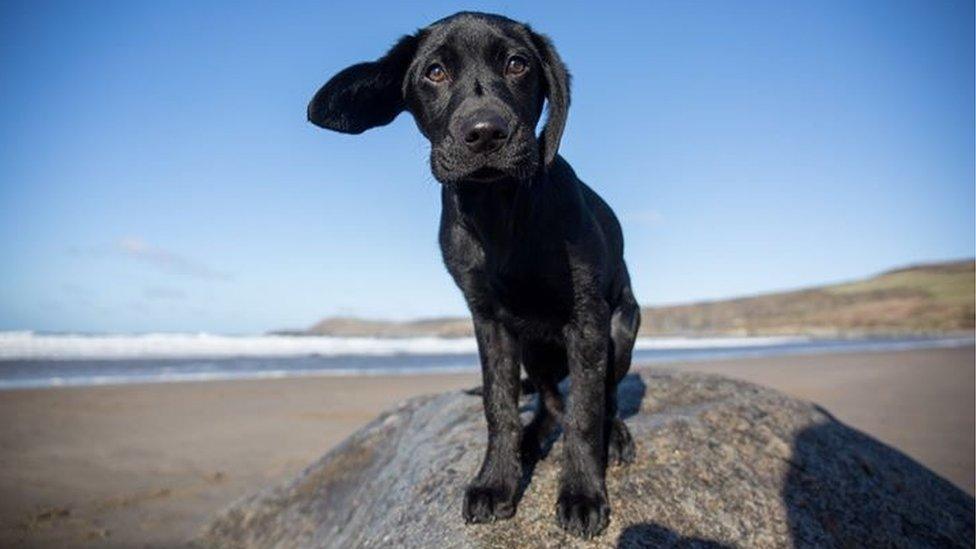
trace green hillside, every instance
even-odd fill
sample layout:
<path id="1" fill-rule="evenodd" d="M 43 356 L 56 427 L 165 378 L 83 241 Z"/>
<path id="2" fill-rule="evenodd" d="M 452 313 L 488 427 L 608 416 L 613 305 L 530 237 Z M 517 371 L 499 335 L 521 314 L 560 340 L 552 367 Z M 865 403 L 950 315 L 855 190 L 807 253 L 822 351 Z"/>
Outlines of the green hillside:
<path id="1" fill-rule="evenodd" d="M 974 328 L 974 295 L 976 262 L 966 261 L 922 265 L 894 270 L 863 280 L 808 289 L 720 301 L 664 307 L 650 307 L 643 309 L 643 335 L 678 334 L 799 334 L 832 335 L 935 333 L 970 331 Z"/>

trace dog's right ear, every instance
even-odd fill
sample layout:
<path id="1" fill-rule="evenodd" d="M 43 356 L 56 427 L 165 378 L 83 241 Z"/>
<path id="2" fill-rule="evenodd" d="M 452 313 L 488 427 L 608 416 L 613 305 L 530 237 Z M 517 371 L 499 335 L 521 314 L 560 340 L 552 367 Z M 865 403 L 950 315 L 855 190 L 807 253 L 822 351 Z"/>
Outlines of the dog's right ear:
<path id="1" fill-rule="evenodd" d="M 548 115 L 541 136 L 541 142 L 543 146 L 543 159 L 546 166 L 551 165 L 557 154 L 564 129 L 566 125 L 570 100 L 570 75 L 567 69 L 549 38 L 530 30 L 531 38 L 539 56 L 543 69 Z"/>
<path id="2" fill-rule="evenodd" d="M 329 80 L 315 95 L 307 107 L 308 120 L 317 126 L 345 133 L 357 134 L 371 128 L 388 124 L 405 108 L 403 93 L 403 82 L 407 70 L 416 52 L 419 41 L 417 36 L 409 35 L 401 38 L 386 55 L 375 61 L 357 64 L 344 69 Z"/>

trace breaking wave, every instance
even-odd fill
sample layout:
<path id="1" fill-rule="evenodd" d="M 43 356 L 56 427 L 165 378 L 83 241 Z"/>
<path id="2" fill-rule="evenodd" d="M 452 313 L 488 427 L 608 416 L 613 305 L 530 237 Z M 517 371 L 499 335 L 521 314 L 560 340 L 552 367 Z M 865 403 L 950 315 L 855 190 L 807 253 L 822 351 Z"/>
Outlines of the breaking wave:
<path id="1" fill-rule="evenodd" d="M 47 334 L 23 331 L 19 332 L 0 332 L 0 360 L 54 359 L 59 360 L 86 359 L 115 359 L 216 358 L 253 357 L 344 356 L 450 355 L 476 353 L 477 349 L 474 338 L 449 338 L 427 337 L 397 338 L 267 335 L 249 336 L 232 336 L 203 333 L 153 333 L 130 335 Z M 718 338 L 642 338 L 637 341 L 635 350 L 696 349 L 765 347 L 806 342 L 808 338 L 794 337 L 722 337 Z"/>

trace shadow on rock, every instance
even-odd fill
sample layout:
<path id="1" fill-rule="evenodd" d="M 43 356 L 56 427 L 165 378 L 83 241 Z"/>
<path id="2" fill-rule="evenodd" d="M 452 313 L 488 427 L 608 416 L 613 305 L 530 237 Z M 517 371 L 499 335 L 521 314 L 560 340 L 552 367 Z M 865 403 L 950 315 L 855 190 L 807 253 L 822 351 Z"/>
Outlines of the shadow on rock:
<path id="1" fill-rule="evenodd" d="M 733 549 L 734 546 L 698 538 L 684 537 L 664 527 L 649 523 L 641 523 L 628 526 L 620 535 L 615 546 L 619 549 L 644 549 L 659 548 L 692 549 Z"/>
<path id="2" fill-rule="evenodd" d="M 795 437 L 792 457 L 782 493 L 794 546 L 799 548 L 887 546 L 896 541 L 898 545 L 917 547 L 974 547 L 973 499 L 953 485 L 902 453 L 840 422 L 818 407 L 829 418 L 828 422 L 803 429 Z"/>
<path id="3" fill-rule="evenodd" d="M 633 373 L 624 377 L 618 385 L 618 406 L 619 414 L 622 419 L 627 419 L 635 415 L 640 411 L 642 403 L 647 391 L 647 387 L 640 375 Z"/>

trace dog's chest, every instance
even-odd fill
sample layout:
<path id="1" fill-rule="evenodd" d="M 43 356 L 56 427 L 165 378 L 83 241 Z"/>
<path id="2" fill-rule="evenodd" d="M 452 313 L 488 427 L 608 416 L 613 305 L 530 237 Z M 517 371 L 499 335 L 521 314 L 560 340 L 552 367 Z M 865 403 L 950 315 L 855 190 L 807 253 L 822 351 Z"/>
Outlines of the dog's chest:
<path id="1" fill-rule="evenodd" d="M 555 254 L 529 249 L 519 249 L 497 262 L 488 261 L 484 272 L 487 279 L 486 286 L 500 316 L 517 328 L 531 331 L 556 329 L 564 323 L 571 313 L 573 294 L 568 266 Z"/>
<path id="2" fill-rule="evenodd" d="M 558 334 L 568 321 L 573 310 L 574 289 L 567 247 L 557 228 L 540 216 L 511 217 L 520 209 L 510 204 L 503 208 L 491 202 L 471 206 L 468 218 L 456 213 L 454 196 L 446 195 L 445 214 L 442 218 L 440 241 L 446 265 L 475 313 L 497 318 L 519 333 Z"/>

